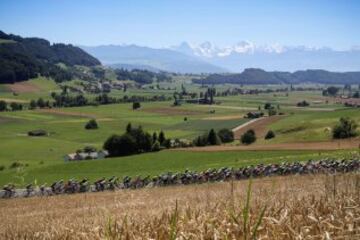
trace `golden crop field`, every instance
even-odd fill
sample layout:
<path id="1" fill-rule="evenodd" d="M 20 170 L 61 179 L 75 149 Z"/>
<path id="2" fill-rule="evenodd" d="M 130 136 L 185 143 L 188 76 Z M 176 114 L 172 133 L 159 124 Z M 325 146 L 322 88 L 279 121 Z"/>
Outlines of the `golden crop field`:
<path id="1" fill-rule="evenodd" d="M 329 176 L 319 175 L 272 177 L 247 181 L 243 181 L 145 189 L 70 195 L 52 197 L 4 200 L 0 201 L 1 220 L 0 225 L 0 239 L 360 239 L 360 176 L 358 172 L 352 174 Z"/>

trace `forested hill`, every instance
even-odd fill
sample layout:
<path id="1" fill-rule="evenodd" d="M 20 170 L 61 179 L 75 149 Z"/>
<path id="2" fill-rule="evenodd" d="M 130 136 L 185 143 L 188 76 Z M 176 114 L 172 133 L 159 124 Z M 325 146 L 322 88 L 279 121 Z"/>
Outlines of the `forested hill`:
<path id="1" fill-rule="evenodd" d="M 360 72 L 331 72 L 323 70 L 313 70 L 297 71 L 293 73 L 287 72 L 268 72 L 261 69 L 249 68 L 251 69 L 245 69 L 242 73 L 238 74 L 214 74 L 210 75 L 203 79 L 194 79 L 192 82 L 202 84 L 222 84 L 226 83 L 239 84 L 287 84 L 310 83 L 335 84 L 360 84 Z"/>
<path id="2" fill-rule="evenodd" d="M 50 42 L 44 39 L 36 38 L 23 38 L 19 36 L 3 33 L 5 32 L 0 31 L 0 83 L 10 83 L 27 80 L 40 74 L 44 76 L 50 76 L 59 79 L 66 78 L 69 73 L 57 66 L 56 63 L 62 63 L 68 66 L 80 65 L 89 66 L 93 66 L 102 64 L 98 60 L 79 48 L 72 45 L 60 44 L 50 44 Z"/>

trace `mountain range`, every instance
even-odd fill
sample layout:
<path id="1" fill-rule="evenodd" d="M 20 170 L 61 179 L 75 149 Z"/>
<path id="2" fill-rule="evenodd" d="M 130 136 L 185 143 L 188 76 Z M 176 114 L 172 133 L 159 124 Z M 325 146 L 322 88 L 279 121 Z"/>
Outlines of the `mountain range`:
<path id="1" fill-rule="evenodd" d="M 311 69 L 324 69 L 330 71 L 356 71 L 360 70 L 360 47 L 354 47 L 348 50 L 336 50 L 324 47 L 320 48 L 301 46 L 284 46 L 277 44 L 260 46 L 248 41 L 242 41 L 234 45 L 226 47 L 217 47 L 209 42 L 205 42 L 197 45 L 184 42 L 176 46 L 169 47 L 171 49 L 186 54 L 190 56 L 194 56 L 217 66 L 227 69 L 232 72 L 240 72 L 247 68 L 260 68 L 269 71 L 293 71 Z"/>
<path id="2" fill-rule="evenodd" d="M 247 68 L 259 68 L 269 71 L 292 71 L 312 69 L 322 69 L 330 71 L 356 71 L 360 70 L 360 47 L 354 47 L 348 50 L 336 50 L 329 48 L 320 48 L 301 46 L 284 46 L 277 44 L 260 46 L 248 41 L 242 41 L 231 46 L 223 47 L 219 47 L 209 42 L 205 42 L 200 44 L 191 44 L 184 42 L 178 45 L 164 48 L 153 48 L 134 45 L 107 45 L 90 47 L 82 46 L 80 47 L 97 58 L 105 65 L 119 66 L 123 65 L 129 68 L 155 69 L 172 72 L 187 73 L 211 73 L 240 72 Z"/>
<path id="3" fill-rule="evenodd" d="M 97 58 L 105 65 L 114 66 L 112 67 L 123 66 L 144 69 L 156 69 L 169 72 L 188 73 L 208 73 L 227 72 L 228 70 L 210 63 L 196 56 L 193 56 L 170 49 L 158 49 L 133 45 L 104 45 L 102 46 L 89 47 L 87 46 L 79 46 L 84 50 Z"/>

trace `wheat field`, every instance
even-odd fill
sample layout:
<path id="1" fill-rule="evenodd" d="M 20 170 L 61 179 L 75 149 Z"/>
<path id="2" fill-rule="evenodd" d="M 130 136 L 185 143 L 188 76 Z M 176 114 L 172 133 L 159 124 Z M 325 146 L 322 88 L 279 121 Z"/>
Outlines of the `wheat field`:
<path id="1" fill-rule="evenodd" d="M 327 239 L 360 239 L 360 173 L 354 173 L 343 175 L 319 175 L 272 177 L 253 180 L 185 186 L 181 186 L 111 192 L 79 194 L 39 198 L 0 200 L 0 239 Z"/>

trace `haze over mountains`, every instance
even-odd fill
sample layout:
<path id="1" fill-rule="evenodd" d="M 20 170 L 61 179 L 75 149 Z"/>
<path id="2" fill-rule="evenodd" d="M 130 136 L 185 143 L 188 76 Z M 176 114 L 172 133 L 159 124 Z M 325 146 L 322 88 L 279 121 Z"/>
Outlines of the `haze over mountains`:
<path id="1" fill-rule="evenodd" d="M 354 47 L 348 50 L 336 50 L 329 48 L 318 48 L 302 46 L 284 46 L 277 44 L 260 46 L 248 41 L 242 41 L 231 46 L 221 47 L 215 45 L 209 42 L 205 42 L 201 44 L 191 44 L 184 42 L 178 45 L 160 49 L 130 45 L 108 45 L 93 47 L 81 47 L 86 51 L 99 59 L 102 63 L 107 65 L 120 64 L 125 64 L 129 67 L 133 66 L 137 67 L 184 73 L 209 73 L 232 72 L 240 72 L 247 68 L 260 68 L 269 71 L 293 71 L 311 69 L 322 69 L 332 71 L 360 71 L 360 47 Z"/>
<path id="2" fill-rule="evenodd" d="M 132 45 L 102 45 L 104 46 L 90 47 L 81 46 L 82 49 L 99 59 L 104 65 L 109 65 L 115 67 L 121 67 L 126 66 L 126 68 L 132 68 L 149 69 L 156 69 L 170 72 L 189 73 L 208 73 L 227 72 L 228 70 L 209 63 L 197 57 L 186 54 L 170 49 L 157 49 Z"/>

